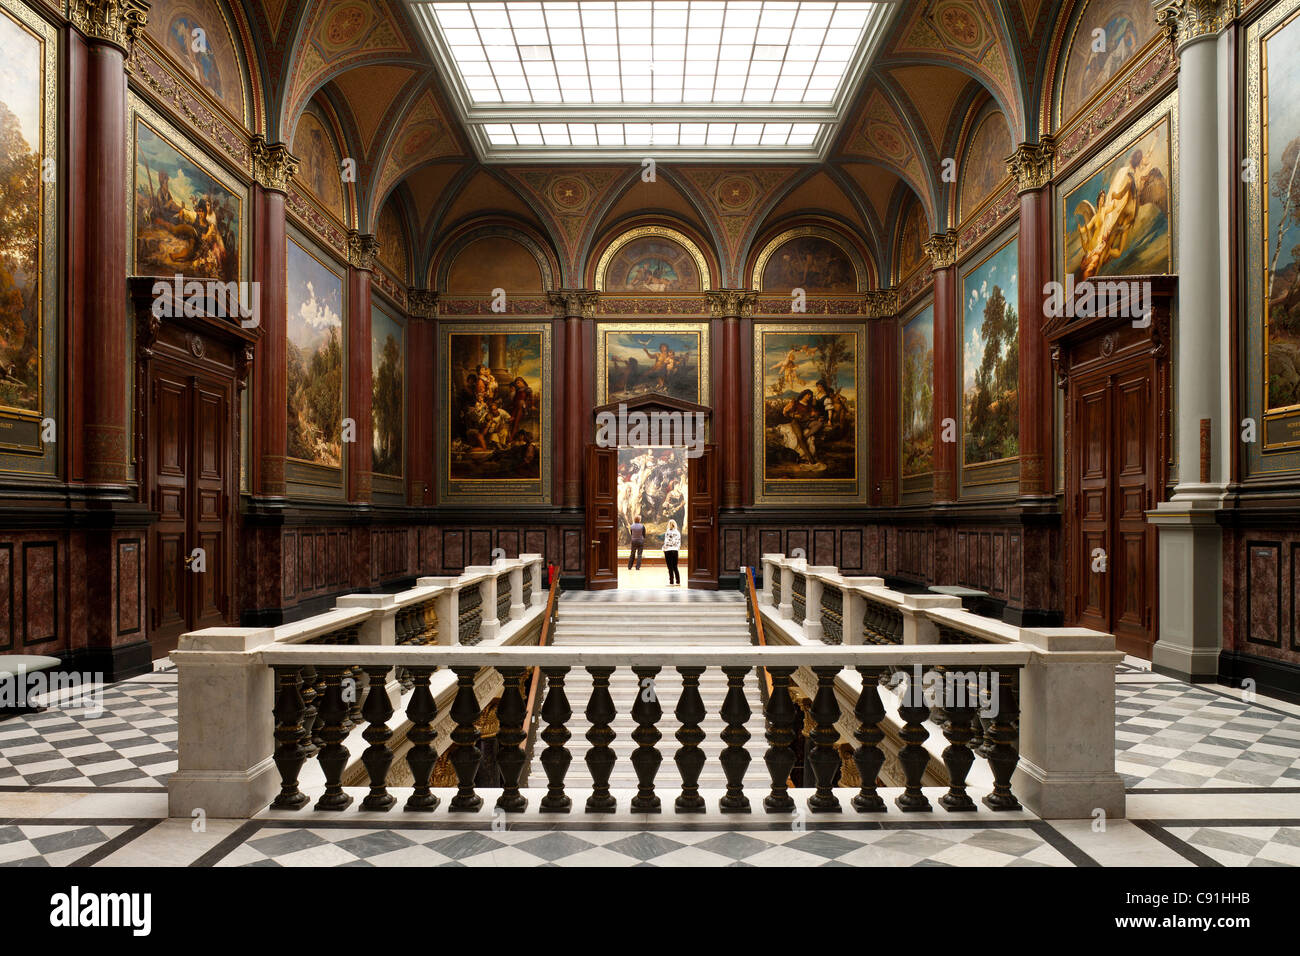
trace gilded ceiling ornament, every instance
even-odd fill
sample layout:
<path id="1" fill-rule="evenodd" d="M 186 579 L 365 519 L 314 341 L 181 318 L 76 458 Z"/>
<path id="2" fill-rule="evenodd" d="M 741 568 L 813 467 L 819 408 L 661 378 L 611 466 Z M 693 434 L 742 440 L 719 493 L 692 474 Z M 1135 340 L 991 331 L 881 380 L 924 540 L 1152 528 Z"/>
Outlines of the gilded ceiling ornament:
<path id="1" fill-rule="evenodd" d="M 366 271 L 373 271 L 379 247 L 378 239 L 372 234 L 363 234 L 352 230 L 348 236 L 348 259 L 350 264 L 358 269 Z"/>
<path id="2" fill-rule="evenodd" d="M 950 230 L 946 233 L 933 234 L 923 242 L 923 248 L 926 254 L 931 260 L 933 270 L 937 270 L 951 267 L 956 264 L 958 249 L 958 233 L 954 230 Z"/>
<path id="3" fill-rule="evenodd" d="M 598 291 L 583 289 L 554 290 L 547 293 L 548 301 L 552 307 L 556 318 L 594 318 L 599 295 Z"/>
<path id="4" fill-rule="evenodd" d="M 252 139 L 253 166 L 254 180 L 265 189 L 287 194 L 290 180 L 297 174 L 299 167 L 299 160 L 290 153 L 287 145 L 282 143 L 268 144 L 263 136 L 257 135 Z"/>
<path id="5" fill-rule="evenodd" d="M 437 315 L 438 292 L 432 290 L 411 288 L 408 293 L 408 314 L 415 318 L 432 319 Z"/>
<path id="6" fill-rule="evenodd" d="M 732 318 L 749 317 L 753 315 L 758 293 L 752 290 L 718 289 L 720 290 L 707 290 L 705 294 L 709 303 L 711 315 L 716 318 Z"/>
<path id="7" fill-rule="evenodd" d="M 1052 178 L 1055 144 L 1052 136 L 1045 136 L 1038 144 L 1021 143 L 1006 161 L 1007 169 L 1015 179 L 1018 193 L 1022 193 L 1039 190 L 1048 185 Z"/>
<path id="8" fill-rule="evenodd" d="M 898 290 L 894 288 L 872 290 L 864 293 L 863 304 L 863 310 L 866 317 L 879 319 L 892 317 L 898 312 Z"/>
<path id="9" fill-rule="evenodd" d="M 1237 12 L 1237 0 L 1157 0 L 1153 10 L 1157 24 L 1163 28 L 1167 37 L 1180 51 L 1187 44 L 1200 38 L 1217 35 L 1233 21 Z"/>
<path id="10" fill-rule="evenodd" d="M 68 16 L 74 27 L 88 38 L 112 43 L 129 55 L 135 40 L 146 23 L 149 4 L 143 0 L 69 0 Z"/>

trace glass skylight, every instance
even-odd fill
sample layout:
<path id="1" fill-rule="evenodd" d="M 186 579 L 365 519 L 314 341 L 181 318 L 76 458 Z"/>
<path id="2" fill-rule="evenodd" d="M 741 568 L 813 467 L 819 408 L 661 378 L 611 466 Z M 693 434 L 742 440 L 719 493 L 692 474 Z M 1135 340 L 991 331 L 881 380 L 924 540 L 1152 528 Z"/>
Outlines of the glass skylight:
<path id="1" fill-rule="evenodd" d="M 697 152 L 751 146 L 756 153 L 806 154 L 827 144 L 894 6 L 888 3 L 751 0 L 417 0 L 413 4 L 472 137 L 483 152 L 516 155 L 579 147 L 598 153 L 647 146 Z"/>

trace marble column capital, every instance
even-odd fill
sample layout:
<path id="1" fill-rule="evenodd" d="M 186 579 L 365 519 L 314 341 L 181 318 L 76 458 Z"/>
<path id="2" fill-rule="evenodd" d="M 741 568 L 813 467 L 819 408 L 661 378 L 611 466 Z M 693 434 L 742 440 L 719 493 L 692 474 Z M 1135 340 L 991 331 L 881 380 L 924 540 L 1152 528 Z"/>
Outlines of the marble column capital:
<path id="1" fill-rule="evenodd" d="M 149 5 L 145 0 L 70 0 L 68 7 L 68 17 L 73 26 L 89 40 L 107 43 L 117 47 L 129 56 L 136 39 L 146 23 Z"/>
<path id="2" fill-rule="evenodd" d="M 596 290 L 584 289 L 562 289 L 547 292 L 547 297 L 557 319 L 570 318 L 595 318 L 599 294 Z"/>
<path id="3" fill-rule="evenodd" d="M 712 317 L 725 319 L 751 317 L 754 312 L 758 293 L 753 290 L 731 289 L 706 290 L 706 296 Z"/>
<path id="4" fill-rule="evenodd" d="M 431 320 L 437 316 L 438 293 L 432 290 L 416 288 L 408 289 L 407 308 L 408 315 L 413 318 Z"/>
<path id="5" fill-rule="evenodd" d="M 1051 136 L 1045 136 L 1037 143 L 1021 143 L 1005 161 L 1008 170 L 1015 180 L 1018 194 L 1044 189 L 1050 182 L 1053 174 L 1053 162 L 1055 151 L 1055 142 Z"/>
<path id="6" fill-rule="evenodd" d="M 348 256 L 349 264 L 360 270 L 369 272 L 373 271 L 379 247 L 379 243 L 375 235 L 360 233 L 354 230 L 348 234 Z"/>
<path id="7" fill-rule="evenodd" d="M 868 318 L 879 319 L 885 319 L 894 317 L 898 310 L 898 290 L 894 288 L 886 288 L 866 292 L 863 296 L 863 312 Z"/>
<path id="8" fill-rule="evenodd" d="M 263 189 L 284 194 L 287 193 L 290 180 L 297 174 L 299 167 L 299 160 L 291 154 L 287 145 L 283 143 L 269 143 L 260 134 L 252 139 L 253 171 L 255 180 Z"/>
<path id="9" fill-rule="evenodd" d="M 1198 40 L 1217 36 L 1236 18 L 1238 0 L 1152 0 L 1152 10 L 1156 21 L 1179 52 L 1189 44 Z"/>
<path id="10" fill-rule="evenodd" d="M 926 254 L 931 260 L 933 270 L 948 269 L 956 264 L 958 252 L 958 233 L 954 230 L 950 230 L 945 233 L 935 233 L 923 242 L 923 248 Z"/>

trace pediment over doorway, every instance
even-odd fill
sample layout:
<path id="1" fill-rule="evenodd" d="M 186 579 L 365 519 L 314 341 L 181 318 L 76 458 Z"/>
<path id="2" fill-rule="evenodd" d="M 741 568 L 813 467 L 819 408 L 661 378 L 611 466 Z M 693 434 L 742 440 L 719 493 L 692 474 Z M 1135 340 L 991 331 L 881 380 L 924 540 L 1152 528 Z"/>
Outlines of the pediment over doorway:
<path id="1" fill-rule="evenodd" d="M 711 418 L 712 410 L 710 406 L 702 405 L 667 395 L 650 393 L 636 396 L 626 400 L 605 403 L 593 409 L 593 415 L 597 417 L 606 412 L 612 413 L 617 415 L 621 405 L 629 412 L 640 411 L 648 414 L 656 411 L 665 412 L 677 412 L 685 414 L 703 414 L 706 422 Z"/>

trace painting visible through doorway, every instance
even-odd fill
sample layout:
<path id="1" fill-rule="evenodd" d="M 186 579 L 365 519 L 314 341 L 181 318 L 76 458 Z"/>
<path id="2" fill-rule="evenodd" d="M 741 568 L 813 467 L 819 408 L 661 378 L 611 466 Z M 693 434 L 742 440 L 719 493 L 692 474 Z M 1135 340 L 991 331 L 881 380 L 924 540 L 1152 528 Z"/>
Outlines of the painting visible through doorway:
<path id="1" fill-rule="evenodd" d="M 632 447 L 618 449 L 618 547 L 625 556 L 630 545 L 630 526 L 639 515 L 646 528 L 646 558 L 651 559 L 661 558 L 663 538 L 669 520 L 676 520 L 684 544 L 686 540 L 687 498 L 688 485 L 686 448 L 682 447 Z"/>

